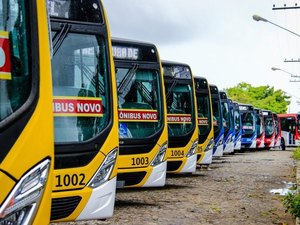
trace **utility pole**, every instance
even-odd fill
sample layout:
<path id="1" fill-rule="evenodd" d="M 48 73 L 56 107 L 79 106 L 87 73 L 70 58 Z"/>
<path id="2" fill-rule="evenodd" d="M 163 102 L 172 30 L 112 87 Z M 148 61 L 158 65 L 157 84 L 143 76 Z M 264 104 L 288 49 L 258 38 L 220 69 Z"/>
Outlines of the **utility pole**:
<path id="1" fill-rule="evenodd" d="M 283 7 L 276 7 L 274 3 L 273 6 L 272 10 L 281 10 L 296 9 L 300 9 L 300 8 L 296 2 L 294 6 L 287 6 L 285 3 Z"/>
<path id="2" fill-rule="evenodd" d="M 296 59 L 295 61 L 292 57 L 292 59 L 288 59 L 290 60 L 286 59 L 285 58 L 284 62 L 300 62 L 300 59 Z"/>

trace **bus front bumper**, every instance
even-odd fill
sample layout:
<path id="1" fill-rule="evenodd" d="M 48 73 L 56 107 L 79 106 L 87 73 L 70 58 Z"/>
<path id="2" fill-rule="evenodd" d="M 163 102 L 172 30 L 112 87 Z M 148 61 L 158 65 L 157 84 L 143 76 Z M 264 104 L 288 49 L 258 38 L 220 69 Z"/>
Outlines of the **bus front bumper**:
<path id="1" fill-rule="evenodd" d="M 153 170 L 145 184 L 144 183 L 143 187 L 161 187 L 165 185 L 166 181 L 166 175 L 167 165 L 167 161 L 165 161 L 154 167 L 153 166 Z"/>
<path id="2" fill-rule="evenodd" d="M 199 164 L 202 165 L 208 165 L 212 163 L 213 150 L 211 150 L 213 149 L 209 150 L 203 153 L 204 155 L 204 156 L 200 162 Z"/>

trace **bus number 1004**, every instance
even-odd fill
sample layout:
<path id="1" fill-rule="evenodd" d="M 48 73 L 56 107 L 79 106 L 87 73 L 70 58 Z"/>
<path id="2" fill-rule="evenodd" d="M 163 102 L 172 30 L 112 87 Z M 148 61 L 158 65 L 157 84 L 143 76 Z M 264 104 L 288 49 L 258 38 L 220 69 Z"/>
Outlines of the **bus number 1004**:
<path id="1" fill-rule="evenodd" d="M 180 157 L 184 156 L 184 150 L 171 150 L 171 156 Z"/>
<path id="2" fill-rule="evenodd" d="M 137 157 L 139 158 L 131 158 L 132 162 L 132 164 L 130 165 L 135 166 L 139 166 L 143 165 L 142 166 L 150 164 L 149 163 L 149 158 L 147 157 L 139 157 L 141 158 Z"/>

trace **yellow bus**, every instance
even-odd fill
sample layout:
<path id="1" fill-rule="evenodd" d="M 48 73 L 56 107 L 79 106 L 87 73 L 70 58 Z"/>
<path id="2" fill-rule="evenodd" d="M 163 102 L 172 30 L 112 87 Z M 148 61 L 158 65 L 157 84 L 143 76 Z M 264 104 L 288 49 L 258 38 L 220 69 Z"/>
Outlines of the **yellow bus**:
<path id="1" fill-rule="evenodd" d="M 53 51 L 52 66 L 53 100 L 54 123 L 55 159 L 51 214 L 51 221 L 69 221 L 107 218 L 112 216 L 114 207 L 117 169 L 116 164 L 119 143 L 118 134 L 117 99 L 115 84 L 115 77 L 110 35 L 104 9 L 100 1 L 90 0 L 81 1 L 77 0 L 48 0 L 48 9 L 50 21 Z"/>
<path id="2" fill-rule="evenodd" d="M 54 152 L 53 135 L 53 117 L 51 104 L 52 100 L 51 89 L 51 71 L 49 43 L 46 8 L 46 2 L 42 0 L 24 0 L 12 1 L 2 0 L 0 4 L 0 87 L 0 179 L 0 224 L 31 224 L 38 225 L 49 224 L 50 218 L 51 195 Z"/>
<path id="3" fill-rule="evenodd" d="M 206 78 L 202 77 L 195 77 L 194 79 L 197 102 L 198 118 L 198 138 L 197 159 L 197 163 L 201 165 L 208 165 L 212 163 L 213 150 L 214 144 L 213 119 L 212 108 L 212 104 L 210 90 L 208 83 Z"/>
<path id="4" fill-rule="evenodd" d="M 190 173 L 195 172 L 196 168 L 197 154 L 195 155 L 198 144 L 198 133 L 196 100 L 195 93 L 193 76 L 190 68 L 188 64 L 166 61 L 162 61 L 167 107 L 168 134 L 167 165 L 167 173 Z"/>
<path id="5" fill-rule="evenodd" d="M 167 163 L 166 158 L 167 140 L 168 142 L 167 124 L 163 78 L 160 59 L 157 49 L 154 44 L 127 40 L 117 39 L 113 39 L 113 53 L 115 62 L 118 99 L 119 132 L 120 144 L 118 163 L 117 187 L 144 187 L 165 186 Z"/>

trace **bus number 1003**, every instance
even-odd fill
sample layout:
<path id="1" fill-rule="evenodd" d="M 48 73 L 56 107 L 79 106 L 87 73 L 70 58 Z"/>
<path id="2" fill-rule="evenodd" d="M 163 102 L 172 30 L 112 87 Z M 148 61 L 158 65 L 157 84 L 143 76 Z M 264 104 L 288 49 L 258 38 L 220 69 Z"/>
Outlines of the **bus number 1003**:
<path id="1" fill-rule="evenodd" d="M 81 185 L 85 185 L 84 181 L 85 177 L 85 175 L 83 174 L 77 174 L 69 175 L 67 174 L 63 176 L 59 175 L 56 176 L 57 182 L 56 187 L 60 187 L 67 186 L 67 187 L 71 185 L 74 186 Z"/>
<path id="2" fill-rule="evenodd" d="M 147 157 L 142 157 L 138 158 L 131 158 L 132 162 L 132 164 L 130 165 L 135 166 L 148 165 L 149 163 L 149 158 Z"/>

